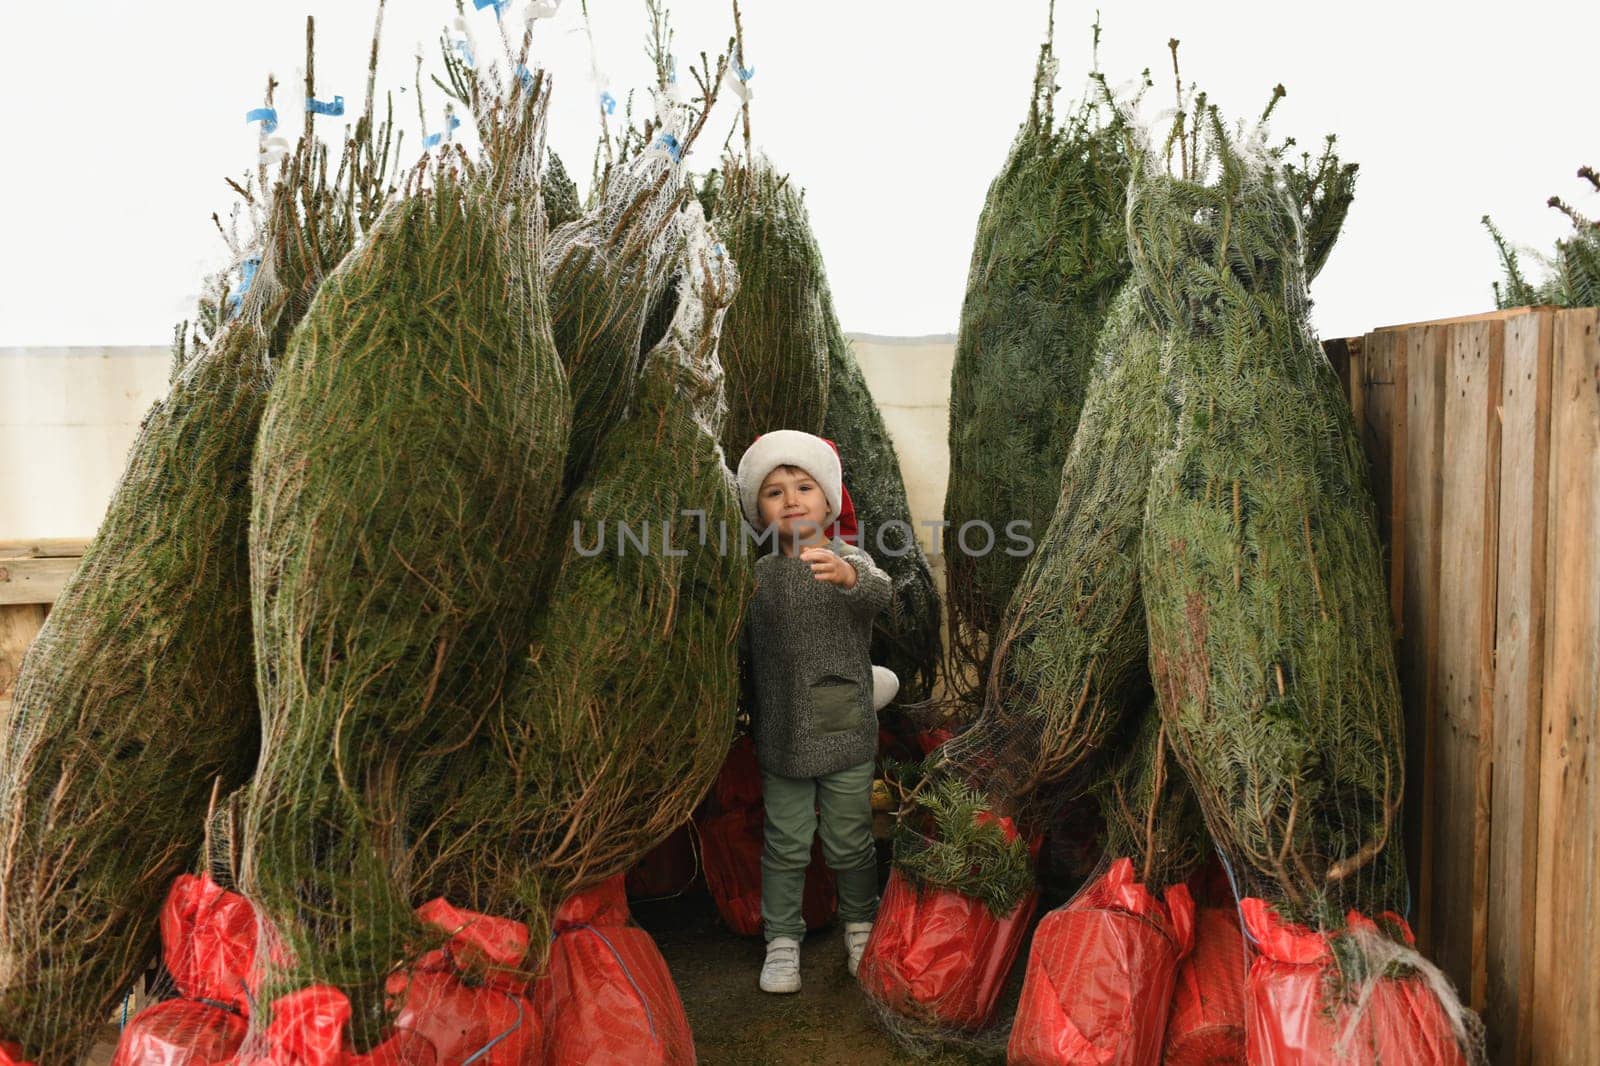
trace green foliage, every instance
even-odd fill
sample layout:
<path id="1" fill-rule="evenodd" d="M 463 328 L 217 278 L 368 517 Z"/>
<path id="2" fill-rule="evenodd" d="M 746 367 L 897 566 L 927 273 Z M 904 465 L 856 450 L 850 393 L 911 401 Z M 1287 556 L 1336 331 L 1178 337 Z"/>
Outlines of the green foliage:
<path id="1" fill-rule="evenodd" d="M 624 417 L 638 377 L 640 352 L 646 316 L 667 283 L 677 247 L 673 221 L 681 199 L 682 170 L 678 163 L 661 154 L 640 154 L 610 174 L 594 209 L 554 230 L 544 253 L 543 270 L 556 345 L 569 382 L 573 406 L 573 429 L 564 482 L 569 490 L 581 482 L 600 440 Z"/>
<path id="2" fill-rule="evenodd" d="M 562 225 L 580 218 L 583 212 L 575 182 L 569 176 L 559 156 L 552 150 L 549 154 L 541 185 L 541 192 L 546 215 L 547 231 L 552 232 Z"/>
<path id="3" fill-rule="evenodd" d="M 156 947 L 157 913 L 173 878 L 193 864 L 211 789 L 240 785 L 253 766 L 256 742 L 245 550 L 249 459 L 269 378 L 265 340 L 260 330 L 240 321 L 191 359 L 169 393 L 146 417 L 106 516 L 22 664 L 0 747 L 0 807 L 15 830 L 0 841 L 4 941 L 0 953 L 0 1034 L 20 1042 L 34 1062 L 76 1062 Z"/>
<path id="4" fill-rule="evenodd" d="M 1272 154 L 1255 158 L 1237 149 L 1212 108 L 1196 128 L 1215 173 L 1210 182 L 1162 173 L 1147 160 L 1130 192 L 1129 231 L 1141 296 L 1163 334 L 1165 396 L 1177 425 L 1174 439 L 1155 459 L 1147 502 L 1141 573 L 1149 630 L 1151 672 L 1170 737 L 1196 791 L 1212 835 L 1248 894 L 1264 896 L 1292 920 L 1337 925 L 1348 906 L 1370 913 L 1399 907 L 1404 889 L 1397 816 L 1402 792 L 1401 718 L 1386 592 L 1366 467 L 1349 408 L 1308 324 L 1301 211 Z"/>
<path id="5" fill-rule="evenodd" d="M 1033 888 L 1032 863 L 1025 840 L 1014 834 L 1010 840 L 1001 824 L 989 815 L 989 807 L 981 794 L 950 777 L 930 780 L 914 801 L 914 809 L 901 815 L 894 834 L 894 864 L 919 888 L 935 887 L 952 890 L 982 902 L 996 917 L 1008 916 Z"/>
<path id="6" fill-rule="evenodd" d="M 230 291 L 231 271 L 208 279 L 194 322 L 178 326 L 169 394 L 146 415 L 99 529 L 22 664 L 9 718 L 0 730 L 0 810 L 13 830 L 0 841 L 0 1037 L 18 1041 L 34 1062 L 77 1062 L 156 949 L 158 911 L 174 877 L 197 864 L 210 799 L 243 785 L 255 763 L 259 736 L 251 645 L 247 535 L 250 461 L 273 369 L 322 280 L 354 245 L 388 199 L 392 122 L 376 123 L 369 103 L 337 152 L 316 136 L 311 115 L 298 142 L 277 169 L 234 187 L 248 198 L 250 232 L 224 231 L 237 262 L 254 257 L 260 264 L 248 293 Z"/>
<path id="7" fill-rule="evenodd" d="M 1600 306 L 1600 222 L 1586 217 L 1559 197 L 1553 196 L 1546 203 L 1564 214 L 1573 225 L 1573 234 L 1557 241 L 1553 255 L 1541 258 L 1548 270 L 1547 279 L 1536 285 L 1530 282 L 1521 270 L 1518 255 L 1486 214 L 1482 220 L 1497 248 L 1505 275 L 1504 281 L 1494 285 L 1497 308 L 1503 309 L 1523 306 L 1546 305 L 1568 308 Z M 1578 169 L 1578 176 L 1600 191 L 1600 178 L 1590 166 Z"/>
<path id="8" fill-rule="evenodd" d="M 732 732 L 738 689 L 737 638 L 751 586 L 749 558 L 737 550 L 721 552 L 716 528 L 737 529 L 741 512 L 717 443 L 724 405 L 717 349 L 719 323 L 738 282 L 731 262 L 714 253 L 697 206 L 692 206 L 682 292 L 670 331 L 647 359 L 631 415 L 601 441 L 592 470 L 552 530 L 547 550 L 559 560 L 532 632 L 481 738 L 442 772 L 437 802 L 424 812 L 417 865 L 427 891 L 483 912 L 517 915 L 534 929 L 530 974 L 541 966 L 552 909 L 570 893 L 624 870 L 686 820 L 721 766 Z M 620 526 L 648 534 L 648 549 L 619 548 Z M 684 507 L 705 510 L 699 522 L 682 517 Z"/>
<path id="9" fill-rule="evenodd" d="M 965 685 L 980 685 L 986 675 L 990 642 L 1028 560 L 997 550 L 981 556 L 960 551 L 958 537 L 963 523 L 986 520 L 1000 538 L 1011 521 L 1026 521 L 1028 536 L 1039 536 L 1057 508 L 1062 467 L 1074 437 L 1094 357 L 1094 344 L 1115 295 L 1130 272 L 1123 219 L 1129 165 L 1120 118 L 1089 98 L 1058 128 L 1051 109 L 1050 48 L 1041 49 L 1032 105 L 1003 167 L 990 186 L 976 232 L 952 374 L 949 431 L 950 467 L 944 517 L 952 523 L 945 533 L 948 625 L 955 664 L 968 674 Z"/>
<path id="10" fill-rule="evenodd" d="M 1064 784 L 1069 794 L 1083 791 L 1095 757 L 1120 722 L 1149 700 L 1145 623 L 1138 575 L 1148 474 L 1154 454 L 1172 440 L 1171 414 L 1161 400 L 1160 337 L 1146 322 L 1135 285 L 1126 285 L 1117 298 L 1101 332 L 1079 427 L 1060 475 L 1059 501 L 1049 525 L 1027 564 L 996 637 L 989 681 L 978 720 L 945 746 L 954 770 L 1006 809 L 1016 809 L 1045 785 Z"/>
<path id="11" fill-rule="evenodd" d="M 801 192 L 763 157 L 750 165 L 730 157 L 717 189 L 715 221 L 731 256 L 741 265 L 742 283 L 726 316 L 721 347 L 729 412 L 722 439 L 725 453 L 733 463 L 759 434 L 785 427 L 821 435 L 829 393 L 829 346 L 823 304 L 826 283 Z"/>
<path id="12" fill-rule="evenodd" d="M 504 682 L 508 664 L 525 639 L 569 433 L 569 401 L 537 281 L 537 258 L 525 239 L 535 201 L 504 202 L 482 175 L 457 173 L 448 160 L 432 169 L 432 184 L 401 201 L 325 283 L 295 335 L 268 399 L 252 470 L 251 575 L 263 746 L 244 814 L 244 866 L 241 884 L 286 946 L 288 961 L 270 972 L 266 996 L 321 981 L 350 995 L 357 1040 L 373 1041 L 384 1024 L 383 976 L 414 946 L 417 930 L 405 832 L 416 806 L 427 804 L 444 754 L 468 743 Z"/>

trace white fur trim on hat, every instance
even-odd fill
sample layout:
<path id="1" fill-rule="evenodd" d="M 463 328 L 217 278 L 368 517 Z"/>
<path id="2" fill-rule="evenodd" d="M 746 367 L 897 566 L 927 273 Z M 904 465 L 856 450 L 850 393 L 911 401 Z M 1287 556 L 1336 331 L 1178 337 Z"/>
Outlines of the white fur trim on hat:
<path id="1" fill-rule="evenodd" d="M 820 437 L 803 431 L 784 429 L 763 434 L 748 447 L 739 461 L 737 475 L 741 506 L 747 521 L 758 530 L 762 528 L 759 516 L 758 495 L 762 483 L 775 468 L 786 464 L 802 468 L 815 479 L 825 496 L 830 512 L 824 521 L 830 523 L 839 516 L 841 509 L 842 470 L 838 455 L 828 443 Z"/>

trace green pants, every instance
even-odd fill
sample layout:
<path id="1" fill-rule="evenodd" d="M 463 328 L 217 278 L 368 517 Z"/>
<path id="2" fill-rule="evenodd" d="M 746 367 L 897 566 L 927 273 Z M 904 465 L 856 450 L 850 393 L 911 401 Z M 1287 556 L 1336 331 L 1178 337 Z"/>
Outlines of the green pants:
<path id="1" fill-rule="evenodd" d="M 801 940 L 807 930 L 802 912 L 805 871 L 810 861 L 813 838 L 820 829 L 823 857 L 836 876 L 840 918 L 844 921 L 872 921 L 878 902 L 878 883 L 870 798 L 874 766 L 870 759 L 855 766 L 816 778 L 789 778 L 762 771 L 765 823 L 762 862 L 762 916 L 766 941 L 782 935 Z"/>

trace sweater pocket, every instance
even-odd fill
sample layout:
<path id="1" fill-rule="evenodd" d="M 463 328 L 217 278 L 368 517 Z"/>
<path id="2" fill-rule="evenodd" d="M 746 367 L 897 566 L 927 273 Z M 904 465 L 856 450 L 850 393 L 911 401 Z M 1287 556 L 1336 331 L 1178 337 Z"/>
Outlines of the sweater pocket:
<path id="1" fill-rule="evenodd" d="M 809 694 L 812 723 L 816 734 L 823 735 L 856 730 L 861 722 L 861 687 L 857 681 L 838 675 L 824 675 L 809 685 Z"/>

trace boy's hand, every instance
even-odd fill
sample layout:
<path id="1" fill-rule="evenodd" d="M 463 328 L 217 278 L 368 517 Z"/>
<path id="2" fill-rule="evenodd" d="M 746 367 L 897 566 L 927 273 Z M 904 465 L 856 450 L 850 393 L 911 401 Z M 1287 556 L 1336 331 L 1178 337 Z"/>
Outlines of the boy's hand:
<path id="1" fill-rule="evenodd" d="M 802 549 L 799 557 L 810 564 L 814 576 L 819 580 L 831 582 L 847 589 L 853 587 L 858 577 L 855 567 L 829 548 L 812 546 Z"/>

